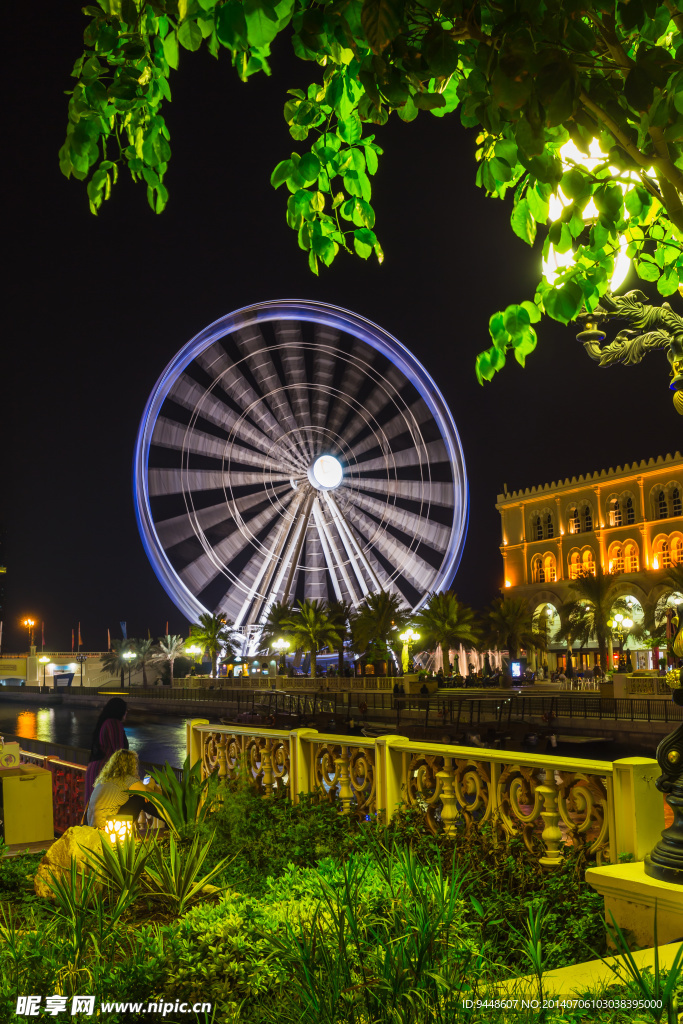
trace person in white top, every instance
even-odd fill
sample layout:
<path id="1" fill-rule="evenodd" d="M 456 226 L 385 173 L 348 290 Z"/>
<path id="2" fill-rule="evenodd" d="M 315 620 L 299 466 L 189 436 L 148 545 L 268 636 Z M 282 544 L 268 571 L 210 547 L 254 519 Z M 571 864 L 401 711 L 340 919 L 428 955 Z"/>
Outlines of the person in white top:
<path id="1" fill-rule="evenodd" d="M 97 778 L 87 807 L 87 824 L 96 828 L 102 829 L 107 821 L 118 815 L 130 813 L 135 821 L 142 811 L 157 818 L 160 813 L 156 807 L 144 798 L 145 792 L 158 789 L 151 779 L 147 784 L 140 781 L 138 755 L 133 750 L 119 749 L 111 756 L 102 769 Z"/>

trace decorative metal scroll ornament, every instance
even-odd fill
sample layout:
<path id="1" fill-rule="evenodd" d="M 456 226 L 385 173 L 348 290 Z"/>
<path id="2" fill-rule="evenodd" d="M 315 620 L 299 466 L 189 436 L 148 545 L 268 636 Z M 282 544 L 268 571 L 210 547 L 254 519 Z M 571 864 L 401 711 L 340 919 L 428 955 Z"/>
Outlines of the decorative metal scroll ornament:
<path id="1" fill-rule="evenodd" d="M 683 724 L 659 744 L 656 756 L 662 772 L 655 784 L 660 791 L 666 794 L 668 802 L 673 811 L 674 819 L 671 825 L 661 833 L 661 838 L 653 850 L 645 859 L 644 869 L 646 874 L 662 881 L 683 885 Z M 673 689 L 672 698 L 676 704 L 683 706 L 683 690 L 680 671 L 677 676 L 672 672 L 667 675 L 667 683 Z M 680 629 L 672 648 L 680 657 L 683 650 L 683 629 Z"/>
<path id="2" fill-rule="evenodd" d="M 666 301 L 656 308 L 647 304 L 647 296 L 639 290 L 633 290 L 622 296 L 615 296 L 608 292 L 592 312 L 581 313 L 576 319 L 584 328 L 577 336 L 589 356 L 601 366 L 609 366 L 619 363 L 630 365 L 639 363 L 648 352 L 657 349 L 665 349 L 671 368 L 670 389 L 673 393 L 673 403 L 677 412 L 683 416 L 683 318 L 675 313 Z M 602 348 L 606 335 L 600 326 L 617 319 L 627 320 L 631 326 L 621 329 L 612 342 Z"/>

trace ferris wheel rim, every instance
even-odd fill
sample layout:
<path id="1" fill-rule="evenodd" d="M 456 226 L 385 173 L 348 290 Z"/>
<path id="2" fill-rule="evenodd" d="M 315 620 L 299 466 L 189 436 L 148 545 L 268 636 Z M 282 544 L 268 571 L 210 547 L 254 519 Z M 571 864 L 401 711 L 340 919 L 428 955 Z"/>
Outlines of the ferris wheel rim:
<path id="1" fill-rule="evenodd" d="M 371 320 L 344 308 L 315 300 L 284 299 L 263 301 L 239 308 L 209 324 L 183 345 L 161 373 L 145 405 L 136 439 L 133 464 L 133 493 L 136 519 L 143 546 L 153 568 L 166 593 L 190 621 L 209 611 L 183 581 L 173 566 L 160 539 L 151 509 L 147 469 L 149 452 L 155 427 L 165 401 L 184 370 L 212 344 L 240 329 L 273 321 L 306 321 L 344 331 L 382 354 L 412 384 L 434 418 L 453 470 L 455 495 L 450 528 L 451 541 L 431 591 L 440 591 L 447 587 L 455 575 L 462 556 L 469 518 L 469 490 L 461 441 L 453 416 L 433 378 L 422 364 L 401 341 Z M 411 609 L 415 613 L 430 597 L 427 591 Z"/>

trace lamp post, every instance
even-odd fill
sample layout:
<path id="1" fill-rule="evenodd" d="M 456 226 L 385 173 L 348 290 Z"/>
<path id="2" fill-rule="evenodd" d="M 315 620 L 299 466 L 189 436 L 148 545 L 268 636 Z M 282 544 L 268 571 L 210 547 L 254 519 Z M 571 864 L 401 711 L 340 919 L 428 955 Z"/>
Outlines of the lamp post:
<path id="1" fill-rule="evenodd" d="M 290 646 L 290 642 L 284 639 L 280 638 L 273 642 L 273 647 L 278 653 L 279 659 L 278 670 L 278 674 L 284 675 L 286 672 L 286 668 L 285 655 Z"/>
<path id="2" fill-rule="evenodd" d="M 187 654 L 191 656 L 196 664 L 198 656 L 202 654 L 202 649 L 197 645 L 193 644 L 185 648 Z M 191 671 L 191 675 L 196 674 L 194 665 Z"/>
<path id="3" fill-rule="evenodd" d="M 80 686 L 82 689 L 83 683 L 83 665 L 87 659 L 87 655 L 78 653 L 76 656 L 76 661 L 80 667 Z M 130 686 L 130 680 L 129 682 L 129 688 Z"/>
<path id="4" fill-rule="evenodd" d="M 51 663 L 51 660 L 48 656 L 44 655 L 39 658 L 39 662 L 43 664 L 43 684 L 42 689 L 45 690 L 46 688 L 46 668 L 48 663 Z"/>
<path id="5" fill-rule="evenodd" d="M 29 646 L 29 653 L 34 644 L 34 634 L 35 620 L 29 617 L 27 617 L 23 622 L 24 627 L 28 630 Z"/>
<path id="6" fill-rule="evenodd" d="M 399 637 L 403 644 L 402 651 L 402 667 L 404 673 L 408 671 L 410 659 L 410 647 L 420 639 L 420 635 L 410 627 L 408 627 Z"/>
<path id="7" fill-rule="evenodd" d="M 129 691 L 131 687 L 131 676 L 132 660 L 136 658 L 136 654 L 133 650 L 129 650 L 124 652 L 122 656 L 128 662 L 129 682 Z"/>
<path id="8" fill-rule="evenodd" d="M 629 617 L 625 616 L 621 613 L 616 613 L 611 620 L 607 623 L 608 627 L 612 629 L 613 635 L 619 640 L 619 665 L 620 669 L 623 658 L 623 650 L 624 638 L 628 636 L 628 632 L 632 627 L 634 623 Z"/>

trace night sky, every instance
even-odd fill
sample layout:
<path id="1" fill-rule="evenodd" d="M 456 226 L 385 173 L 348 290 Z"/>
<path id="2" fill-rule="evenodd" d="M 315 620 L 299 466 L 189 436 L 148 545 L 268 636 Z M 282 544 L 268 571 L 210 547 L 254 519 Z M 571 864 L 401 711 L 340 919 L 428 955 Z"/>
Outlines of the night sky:
<path id="1" fill-rule="evenodd" d="M 174 153 L 166 180 L 172 198 L 161 217 L 149 211 L 144 187 L 123 177 L 97 218 L 89 213 L 85 185 L 62 177 L 56 156 L 65 130 L 70 69 L 82 49 L 83 14 L 74 0 L 69 4 L 12 5 L 6 12 L 11 47 L 6 47 L 5 168 L 6 327 L 2 361 L 2 547 L 0 561 L 5 563 L 3 651 L 25 650 L 27 636 L 18 623 L 27 613 L 44 622 L 47 649 L 69 649 L 72 628 L 80 619 L 84 648 L 101 651 L 126 619 L 130 635 L 187 631 L 187 624 L 155 579 L 138 535 L 132 502 L 131 469 L 134 441 L 146 399 L 168 360 L 200 329 L 237 307 L 272 298 L 311 298 L 346 307 L 384 327 L 412 350 L 436 380 L 452 409 L 464 449 L 471 491 L 469 534 L 455 587 L 460 598 L 480 608 L 495 595 L 502 582 L 496 497 L 505 481 L 511 490 L 681 449 L 681 420 L 671 405 L 665 354 L 652 354 L 637 368 L 599 369 L 575 340 L 576 328 L 541 323 L 539 346 L 523 371 L 514 361 L 490 384 L 480 388 L 474 374 L 474 355 L 488 344 L 487 318 L 510 302 L 532 298 L 540 256 L 513 236 L 508 223 L 511 203 L 488 199 L 475 185 L 475 132 L 462 129 L 455 114 L 439 120 L 424 112 L 411 125 L 394 118 L 376 134 L 385 151 L 373 188 L 378 233 L 386 255 L 384 266 L 343 255 L 315 278 L 284 219 L 286 195 L 268 184 L 273 166 L 295 148 L 282 115 L 286 89 L 312 82 L 321 69 L 295 60 L 285 39 L 275 46 L 272 77 L 238 81 L 225 50 L 219 60 L 182 51 L 181 67 L 170 80 L 174 99 L 165 111 Z"/>

